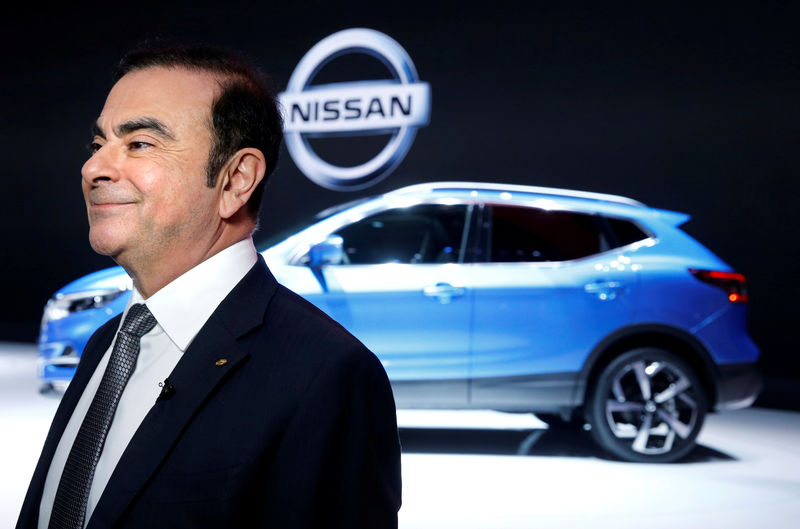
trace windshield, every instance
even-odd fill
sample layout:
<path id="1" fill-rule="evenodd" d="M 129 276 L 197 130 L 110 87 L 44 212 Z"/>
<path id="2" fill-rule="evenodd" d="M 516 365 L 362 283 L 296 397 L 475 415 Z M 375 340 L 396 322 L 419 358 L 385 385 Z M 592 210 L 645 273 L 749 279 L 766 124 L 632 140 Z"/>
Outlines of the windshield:
<path id="1" fill-rule="evenodd" d="M 256 248 L 260 251 L 265 250 L 277 244 L 292 235 L 316 223 L 326 219 L 338 213 L 371 199 L 372 197 L 364 197 L 344 203 L 332 206 L 325 209 L 317 213 L 312 217 L 295 223 L 289 227 L 281 230 L 269 232 L 257 232 L 254 235 Z"/>

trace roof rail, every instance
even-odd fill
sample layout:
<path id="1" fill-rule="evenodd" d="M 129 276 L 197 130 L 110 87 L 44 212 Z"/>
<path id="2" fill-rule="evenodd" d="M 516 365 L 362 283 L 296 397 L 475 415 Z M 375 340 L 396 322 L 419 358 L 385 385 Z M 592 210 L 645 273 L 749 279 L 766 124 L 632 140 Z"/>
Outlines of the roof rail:
<path id="1" fill-rule="evenodd" d="M 638 207 L 647 207 L 643 203 L 623 196 L 600 193 L 546 187 L 495 183 L 447 181 L 443 182 L 433 182 L 410 185 L 386 194 L 403 194 L 427 191 L 460 190 L 458 191 L 481 190 L 515 193 L 524 193 L 575 198 L 623 204 Z"/>

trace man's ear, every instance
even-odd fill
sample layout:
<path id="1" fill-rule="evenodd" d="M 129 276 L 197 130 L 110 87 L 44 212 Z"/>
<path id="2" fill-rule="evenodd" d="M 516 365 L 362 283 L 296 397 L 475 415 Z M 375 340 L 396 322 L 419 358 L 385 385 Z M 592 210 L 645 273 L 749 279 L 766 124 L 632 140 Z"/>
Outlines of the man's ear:
<path id="1" fill-rule="evenodd" d="M 220 175 L 218 184 L 220 188 L 219 214 L 224 219 L 228 219 L 234 216 L 248 201 L 253 192 L 264 177 L 266 169 L 266 163 L 264 155 L 260 150 L 253 148 L 245 148 L 236 152 L 224 167 Z"/>

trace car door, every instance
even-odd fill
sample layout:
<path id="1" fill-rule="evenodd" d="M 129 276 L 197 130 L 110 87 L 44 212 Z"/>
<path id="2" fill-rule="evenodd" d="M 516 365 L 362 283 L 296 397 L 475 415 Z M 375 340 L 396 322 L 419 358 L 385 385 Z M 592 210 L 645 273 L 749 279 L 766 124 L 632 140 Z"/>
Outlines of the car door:
<path id="1" fill-rule="evenodd" d="M 569 402 L 577 374 L 594 345 L 613 330 L 623 326 L 631 319 L 637 273 L 630 266 L 624 251 L 613 251 L 597 216 L 579 212 L 552 210 L 522 206 L 490 204 L 483 209 L 480 231 L 485 255 L 475 264 L 469 282 L 474 290 L 474 318 L 470 368 L 472 404 L 511 408 L 526 407 L 536 402 L 539 407 L 558 406 Z"/>
<path id="2" fill-rule="evenodd" d="M 463 244 L 471 206 L 464 204 L 438 204 L 434 203 L 387 209 L 373 213 L 358 221 L 341 227 L 331 234 L 342 238 L 343 258 L 341 263 L 322 266 L 316 273 L 325 286 L 320 293 L 304 295 L 311 301 L 321 307 L 378 355 L 391 379 L 398 406 L 444 407 L 466 405 L 469 367 L 469 332 L 470 298 L 459 263 L 463 260 Z"/>

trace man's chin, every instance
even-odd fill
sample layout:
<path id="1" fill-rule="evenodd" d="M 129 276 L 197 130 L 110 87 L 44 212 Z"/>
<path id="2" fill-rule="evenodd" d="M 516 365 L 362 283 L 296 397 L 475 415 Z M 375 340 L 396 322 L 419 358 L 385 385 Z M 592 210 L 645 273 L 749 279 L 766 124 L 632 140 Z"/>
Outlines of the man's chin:
<path id="1" fill-rule="evenodd" d="M 90 231 L 89 241 L 92 248 L 96 253 L 110 257 L 116 260 L 116 258 L 122 251 L 122 246 L 119 241 L 108 237 L 105 237 L 94 234 Z"/>

